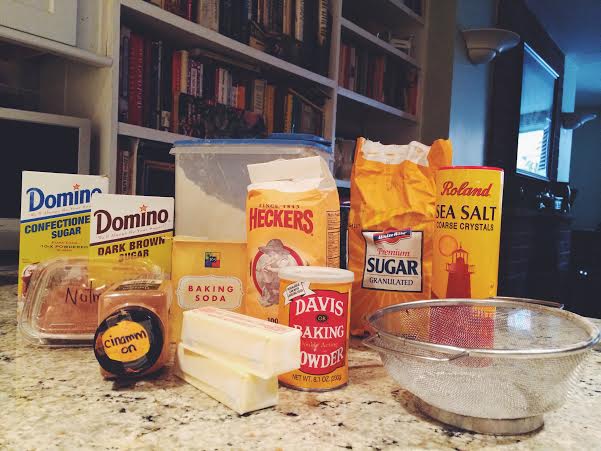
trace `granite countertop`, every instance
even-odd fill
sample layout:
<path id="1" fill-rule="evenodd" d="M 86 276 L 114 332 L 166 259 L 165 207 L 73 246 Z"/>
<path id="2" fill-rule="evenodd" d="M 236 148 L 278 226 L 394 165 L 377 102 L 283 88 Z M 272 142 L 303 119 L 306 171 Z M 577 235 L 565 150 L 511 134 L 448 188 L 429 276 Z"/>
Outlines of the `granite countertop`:
<path id="1" fill-rule="evenodd" d="M 13 450 L 90 448 L 99 449 L 297 449 L 317 450 L 340 449 L 478 449 L 502 446 L 507 449 L 599 449 L 601 445 L 601 423 L 598 418 L 601 407 L 601 352 L 595 351 L 586 364 L 578 383 L 578 392 L 560 410 L 545 415 L 545 427 L 537 432 L 517 437 L 495 437 L 463 432 L 429 419 L 417 410 L 414 399 L 387 375 L 377 355 L 365 348 L 355 346 L 350 352 L 350 385 L 340 390 L 323 393 L 307 393 L 281 388 L 279 404 L 275 407 L 240 416 L 174 376 L 169 368 L 153 378 L 128 384 L 123 384 L 102 380 L 91 348 L 44 349 L 28 345 L 16 331 L 16 286 L 11 276 L 0 276 L 0 339 L 0 448 Z"/>

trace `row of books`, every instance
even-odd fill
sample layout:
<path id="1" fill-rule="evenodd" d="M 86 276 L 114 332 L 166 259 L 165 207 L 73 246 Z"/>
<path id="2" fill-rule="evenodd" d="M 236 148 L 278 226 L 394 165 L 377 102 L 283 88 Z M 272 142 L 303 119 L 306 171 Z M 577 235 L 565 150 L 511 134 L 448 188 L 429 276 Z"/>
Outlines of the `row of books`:
<path id="1" fill-rule="evenodd" d="M 146 0 L 164 9 L 238 41 L 325 75 L 328 68 L 331 21 L 328 9 L 329 0 Z"/>
<path id="2" fill-rule="evenodd" d="M 169 154 L 171 145 L 132 138 L 119 137 L 117 148 L 117 183 L 116 190 L 118 194 L 132 194 L 152 196 L 174 196 L 175 176 L 175 165 L 174 156 Z"/>
<path id="3" fill-rule="evenodd" d="M 340 49 L 339 72 L 338 80 L 340 86 L 412 114 L 416 114 L 418 86 L 418 74 L 416 70 L 397 60 L 388 56 L 371 52 L 367 49 L 350 43 L 341 43 Z"/>
<path id="4" fill-rule="evenodd" d="M 260 77 L 256 71 L 239 66 L 218 55 L 199 50 L 172 50 L 162 40 L 152 40 L 125 27 L 121 28 L 121 38 L 119 100 L 119 121 L 136 125 L 199 137 L 251 137 L 273 132 L 296 132 L 322 134 L 323 99 L 303 95 L 296 90 Z"/>

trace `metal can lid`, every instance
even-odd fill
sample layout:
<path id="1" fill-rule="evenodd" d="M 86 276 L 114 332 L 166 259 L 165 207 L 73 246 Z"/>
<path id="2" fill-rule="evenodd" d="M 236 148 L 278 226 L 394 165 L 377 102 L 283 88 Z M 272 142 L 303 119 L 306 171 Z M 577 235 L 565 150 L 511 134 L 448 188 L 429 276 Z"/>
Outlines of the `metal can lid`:
<path id="1" fill-rule="evenodd" d="M 289 266 L 279 270 L 278 274 L 280 279 L 284 279 L 294 281 L 312 282 L 321 283 L 351 283 L 354 279 L 354 272 L 342 269 L 329 267 L 305 266 Z"/>

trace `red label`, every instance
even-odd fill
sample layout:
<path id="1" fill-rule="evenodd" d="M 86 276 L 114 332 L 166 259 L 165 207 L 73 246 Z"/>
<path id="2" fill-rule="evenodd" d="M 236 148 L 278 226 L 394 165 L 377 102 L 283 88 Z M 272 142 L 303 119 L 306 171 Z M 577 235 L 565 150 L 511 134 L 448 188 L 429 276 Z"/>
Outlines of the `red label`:
<path id="1" fill-rule="evenodd" d="M 300 370 L 306 374 L 319 375 L 328 374 L 345 365 L 347 348 L 348 293 L 343 293 L 327 290 L 315 290 L 315 294 L 299 297 L 291 301 L 289 311 L 289 326 L 301 330 L 301 363 Z"/>
<path id="2" fill-rule="evenodd" d="M 489 197 L 492 186 L 492 182 L 486 187 L 473 187 L 469 185 L 469 182 L 462 182 L 460 186 L 456 186 L 452 181 L 445 181 L 442 186 L 441 195 L 460 196 L 470 196 Z"/>
<path id="3" fill-rule="evenodd" d="M 257 228 L 270 227 L 297 229 L 307 234 L 313 233 L 313 211 L 308 209 L 303 211 L 299 210 L 285 209 L 274 209 L 250 208 L 249 214 L 250 230 Z"/>

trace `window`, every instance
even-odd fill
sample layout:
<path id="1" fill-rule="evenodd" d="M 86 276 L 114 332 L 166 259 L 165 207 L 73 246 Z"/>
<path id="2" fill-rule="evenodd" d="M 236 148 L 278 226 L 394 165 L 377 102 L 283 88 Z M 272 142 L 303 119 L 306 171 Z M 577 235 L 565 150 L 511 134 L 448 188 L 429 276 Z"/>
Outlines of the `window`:
<path id="1" fill-rule="evenodd" d="M 531 48 L 525 43 L 524 48 L 524 56 L 519 130 L 517 158 L 516 165 L 518 173 L 538 178 L 549 179 L 549 156 L 551 145 L 553 110 L 555 99 L 555 86 L 559 75 Z"/>

